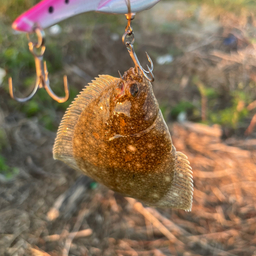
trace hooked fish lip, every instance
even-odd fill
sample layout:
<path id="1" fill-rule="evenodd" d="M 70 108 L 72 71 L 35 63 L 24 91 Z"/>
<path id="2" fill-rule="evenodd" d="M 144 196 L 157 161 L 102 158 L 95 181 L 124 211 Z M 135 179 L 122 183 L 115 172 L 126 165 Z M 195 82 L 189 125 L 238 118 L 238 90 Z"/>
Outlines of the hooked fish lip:
<path id="1" fill-rule="evenodd" d="M 114 98 L 114 99 L 116 102 L 117 104 L 117 102 L 121 97 L 125 95 L 126 91 L 126 85 L 124 84 L 123 83 L 122 88 L 117 89 L 119 90 L 117 94 Z"/>

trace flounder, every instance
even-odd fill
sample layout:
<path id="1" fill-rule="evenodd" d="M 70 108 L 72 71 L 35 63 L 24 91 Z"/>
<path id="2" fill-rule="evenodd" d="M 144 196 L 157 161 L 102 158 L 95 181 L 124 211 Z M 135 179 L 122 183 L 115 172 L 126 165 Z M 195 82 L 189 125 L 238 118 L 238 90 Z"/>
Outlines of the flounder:
<path id="1" fill-rule="evenodd" d="M 71 167 L 80 171 L 111 189 L 130 197 L 137 199 L 150 206 L 175 208 L 190 211 L 192 206 L 193 188 L 192 170 L 186 156 L 175 149 L 167 126 L 163 117 L 157 101 L 154 95 L 151 83 L 131 67 L 122 78 L 117 78 L 107 75 L 101 75 L 97 78 L 82 91 L 66 111 L 58 130 L 53 150 L 53 157 L 64 162 Z"/>

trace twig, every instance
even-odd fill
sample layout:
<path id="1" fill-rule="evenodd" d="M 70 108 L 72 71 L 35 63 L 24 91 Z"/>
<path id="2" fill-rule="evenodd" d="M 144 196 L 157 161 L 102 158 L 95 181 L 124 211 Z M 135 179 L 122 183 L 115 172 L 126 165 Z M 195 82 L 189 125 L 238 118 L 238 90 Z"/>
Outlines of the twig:
<path id="1" fill-rule="evenodd" d="M 191 234 L 184 229 L 174 223 L 173 222 L 162 215 L 156 210 L 153 208 L 147 208 L 148 211 L 158 219 L 164 223 L 165 224 L 167 224 L 164 226 L 167 226 L 174 231 L 180 234 L 181 234 L 185 235 L 184 234 L 188 235 Z"/>
<path id="2" fill-rule="evenodd" d="M 234 237 L 239 235 L 238 231 L 233 229 L 225 231 L 221 232 L 218 232 L 206 234 L 191 236 L 189 236 L 189 239 L 198 238 L 202 239 L 200 238 L 216 239 L 225 239 L 223 238 L 227 239 L 228 236 L 230 236 Z"/>
<path id="3" fill-rule="evenodd" d="M 30 250 L 31 255 L 36 256 L 51 256 L 49 254 L 40 250 L 38 250 L 34 248 L 30 248 L 29 250 Z"/>
<path id="4" fill-rule="evenodd" d="M 247 106 L 247 110 L 251 111 L 252 110 L 255 108 L 256 108 L 256 100 L 252 102 Z"/>
<path id="5" fill-rule="evenodd" d="M 218 252 L 218 255 L 224 255 L 231 256 L 235 256 L 235 255 L 226 251 L 224 251 L 215 247 L 211 246 L 207 240 L 203 238 L 196 236 L 190 236 L 192 237 L 187 237 L 192 240 L 191 241 L 195 240 L 199 246 L 200 245 L 203 248 L 211 251 L 211 255 L 217 255 Z"/>
<path id="6" fill-rule="evenodd" d="M 133 199 L 129 198 L 126 198 L 127 201 L 141 214 L 156 227 L 160 230 L 162 234 L 166 236 L 169 240 L 170 242 L 175 243 L 180 245 L 184 245 L 183 242 L 182 242 L 175 237 L 163 224 L 146 209 L 142 206 L 142 204 Z"/>
<path id="7" fill-rule="evenodd" d="M 166 255 L 162 253 L 159 249 L 155 249 L 154 251 L 154 255 L 157 256 L 164 256 Z"/>
<path id="8" fill-rule="evenodd" d="M 198 171 L 198 169 L 195 173 L 194 171 L 193 175 L 195 177 L 208 179 L 207 178 L 213 179 L 211 178 L 221 178 L 226 176 L 233 175 L 235 173 L 233 169 L 227 169 L 223 171 L 210 172 Z"/>
<path id="9" fill-rule="evenodd" d="M 62 235 L 56 234 L 47 236 L 43 238 L 45 241 L 49 241 L 52 242 L 64 239 L 68 236 L 74 236 L 74 240 L 76 238 L 86 237 L 91 235 L 92 234 L 92 230 L 90 229 L 86 229 L 84 230 L 83 230 L 75 232 L 68 233 L 68 234 L 64 236 Z"/>
<path id="10" fill-rule="evenodd" d="M 253 131 L 253 130 L 256 125 L 256 114 L 255 114 L 252 119 L 249 126 L 248 127 L 245 132 L 245 135 L 250 135 Z"/>
<path id="11" fill-rule="evenodd" d="M 109 191 L 110 197 L 109 195 L 109 200 L 110 206 L 112 211 L 117 213 L 118 211 L 119 213 L 119 207 L 113 195 L 114 193 L 113 191 Z"/>
<path id="12" fill-rule="evenodd" d="M 127 241 L 123 240 L 121 240 L 119 246 L 123 248 L 124 249 L 125 249 L 130 252 L 129 256 L 130 255 L 138 256 L 138 252 L 137 254 L 136 250 L 133 249 Z"/>
<path id="13" fill-rule="evenodd" d="M 199 81 L 196 81 L 195 83 L 198 88 L 199 91 L 201 96 L 201 117 L 202 121 L 206 121 L 207 117 L 207 96 L 205 87 L 203 83 Z"/>
<path id="14" fill-rule="evenodd" d="M 181 124 L 183 125 L 183 126 L 193 132 L 207 136 L 210 136 L 219 138 L 222 134 L 221 128 L 217 125 L 210 127 L 208 125 L 195 123 L 189 122 L 188 121 Z"/>
<path id="15" fill-rule="evenodd" d="M 83 220 L 85 216 L 88 212 L 88 209 L 83 209 L 80 213 L 74 226 L 73 230 L 68 236 L 66 240 L 62 255 L 64 256 L 68 256 L 71 245 L 73 240 L 78 232 L 78 231 L 82 224 Z"/>
<path id="16" fill-rule="evenodd" d="M 42 178 L 49 177 L 53 176 L 52 173 L 48 173 L 43 170 L 43 168 L 38 167 L 34 162 L 31 156 L 28 156 L 26 160 L 27 163 L 29 168 L 28 168 L 31 175 L 39 178 L 42 177 Z"/>
<path id="17" fill-rule="evenodd" d="M 53 221 L 61 215 L 65 217 L 69 217 L 78 207 L 77 206 L 83 199 L 86 192 L 89 188 L 89 184 L 90 184 L 92 180 L 88 177 L 83 175 L 81 175 L 75 182 L 71 187 L 69 187 L 67 191 L 66 191 L 58 197 L 53 206 L 47 213 L 47 217 L 49 221 Z"/>
<path id="18" fill-rule="evenodd" d="M 233 154 L 235 154 L 240 157 L 242 157 L 249 158 L 251 154 L 251 152 L 247 150 L 243 150 L 236 147 L 227 146 L 227 145 L 221 143 L 217 143 L 215 144 L 209 145 L 208 148 L 209 150 L 213 150 L 225 152 Z"/>
<path id="19" fill-rule="evenodd" d="M 222 190 L 226 190 L 235 189 L 237 187 L 243 188 L 248 190 L 249 187 L 254 188 L 255 188 L 256 184 L 256 181 L 241 181 L 239 182 L 233 183 L 221 186 L 220 189 Z"/>
<path id="20" fill-rule="evenodd" d="M 126 255 L 132 256 L 143 255 L 152 255 L 152 252 L 153 254 L 155 250 L 145 251 L 141 251 L 125 250 L 115 250 L 118 255 L 123 255 L 121 256 Z"/>
<path id="21" fill-rule="evenodd" d="M 217 187 L 212 187 L 212 189 L 211 187 L 212 191 L 214 194 L 218 199 L 218 200 L 222 202 L 226 201 L 226 198 L 223 194 L 221 190 Z"/>
<path id="22" fill-rule="evenodd" d="M 52 208 L 51 207 L 47 214 L 47 218 L 49 221 L 53 221 L 58 218 L 60 213 L 59 210 L 61 206 L 65 199 L 65 193 L 63 194 L 61 194 L 57 199 L 54 204 Z"/>

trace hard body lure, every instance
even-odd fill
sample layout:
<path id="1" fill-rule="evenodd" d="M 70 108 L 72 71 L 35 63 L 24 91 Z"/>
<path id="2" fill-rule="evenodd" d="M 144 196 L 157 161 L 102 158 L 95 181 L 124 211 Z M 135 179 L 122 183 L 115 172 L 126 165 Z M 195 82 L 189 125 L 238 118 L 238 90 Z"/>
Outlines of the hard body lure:
<path id="1" fill-rule="evenodd" d="M 14 21 L 12 25 L 13 29 L 18 30 L 24 32 L 33 32 L 34 28 L 38 27 L 42 29 L 50 26 L 75 15 L 85 12 L 94 11 L 107 13 L 126 14 L 127 12 L 127 7 L 126 0 L 44 0 L 39 3 L 21 15 Z M 130 0 L 131 6 L 131 12 L 135 13 L 144 10 L 149 9 L 161 0 Z"/>
<path id="2" fill-rule="evenodd" d="M 59 159 L 75 169 L 80 171 L 113 190 L 141 201 L 150 206 L 176 208 L 191 211 L 193 190 L 192 170 L 186 156 L 175 149 L 167 126 L 165 122 L 153 92 L 151 82 L 134 68 L 130 68 L 121 79 L 106 75 L 101 75 L 85 88 L 66 111 L 57 133 L 53 151 L 54 159 Z"/>

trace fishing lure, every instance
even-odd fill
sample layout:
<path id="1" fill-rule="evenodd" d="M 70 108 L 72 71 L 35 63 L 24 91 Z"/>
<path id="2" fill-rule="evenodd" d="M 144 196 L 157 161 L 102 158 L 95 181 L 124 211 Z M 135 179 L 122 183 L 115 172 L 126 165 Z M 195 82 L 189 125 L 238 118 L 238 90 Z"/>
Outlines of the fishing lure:
<path id="1" fill-rule="evenodd" d="M 127 9 L 126 0 L 44 0 L 39 3 L 21 15 L 14 21 L 12 25 L 13 29 L 18 30 L 24 32 L 33 32 L 36 26 L 43 29 L 75 15 L 86 12 L 93 11 L 106 13 L 127 14 Z M 144 10 L 149 9 L 161 0 L 131 0 L 131 12 L 135 13 Z"/>

